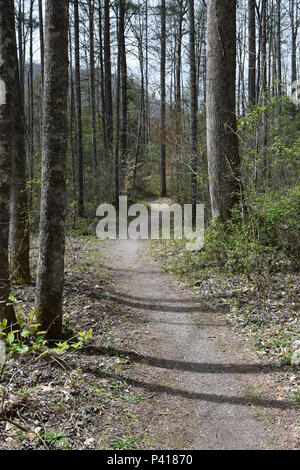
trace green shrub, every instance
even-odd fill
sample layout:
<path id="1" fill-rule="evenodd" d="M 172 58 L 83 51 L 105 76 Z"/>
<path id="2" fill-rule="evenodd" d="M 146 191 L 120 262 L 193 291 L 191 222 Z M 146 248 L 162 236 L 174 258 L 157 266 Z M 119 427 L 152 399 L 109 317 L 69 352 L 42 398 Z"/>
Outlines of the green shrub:
<path id="1" fill-rule="evenodd" d="M 247 199 L 242 213 L 239 206 L 234 210 L 232 219 L 224 225 L 217 218 L 212 221 L 206 231 L 204 248 L 201 255 L 202 260 L 207 265 L 219 267 L 228 274 L 246 274 L 249 278 L 278 270 L 299 270 L 300 246 L 299 242 L 300 226 L 300 186 L 290 190 L 284 195 L 273 193 L 260 194 Z"/>

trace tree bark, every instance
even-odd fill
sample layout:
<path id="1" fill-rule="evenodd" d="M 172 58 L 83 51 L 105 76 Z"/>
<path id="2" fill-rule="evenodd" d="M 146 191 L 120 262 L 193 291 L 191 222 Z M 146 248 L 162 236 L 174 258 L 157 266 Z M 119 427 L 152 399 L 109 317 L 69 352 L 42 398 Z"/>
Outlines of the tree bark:
<path id="1" fill-rule="evenodd" d="M 30 247 L 29 238 L 29 222 L 28 203 L 26 179 L 26 155 L 25 122 L 25 116 L 22 96 L 24 83 L 20 82 L 18 73 L 15 79 L 14 122 L 14 143 L 12 167 L 12 172 L 10 202 L 10 234 L 9 238 L 10 256 L 10 266 L 11 278 L 16 284 L 26 285 L 30 283 L 30 275 L 29 252 Z M 18 62 L 16 46 L 16 40 L 15 47 L 13 51 L 16 70 L 18 70 Z"/>
<path id="2" fill-rule="evenodd" d="M 125 32 L 125 21 L 126 7 L 125 0 L 120 0 L 119 13 L 119 32 L 118 30 L 120 45 L 120 63 L 121 85 L 121 114 L 120 137 L 120 154 L 122 166 L 122 172 L 123 178 L 125 177 L 127 161 L 127 116 L 128 108 L 127 85 L 127 68 L 126 55 Z"/>
<path id="3" fill-rule="evenodd" d="M 228 0 L 225 4 L 224 0 L 210 0 L 208 4 L 207 59 L 207 146 L 212 217 L 219 215 L 221 220 L 225 222 L 230 218 L 232 208 L 238 200 L 240 185 L 239 176 L 240 164 L 238 146 L 238 141 L 236 132 L 235 97 L 236 65 L 236 0 Z"/>
<path id="4" fill-rule="evenodd" d="M 268 0 L 262 0 L 261 9 L 261 20 L 260 55 L 260 105 L 265 108 L 267 101 L 267 35 L 267 12 Z M 267 150 L 266 152 L 267 142 L 267 113 L 264 111 L 262 114 L 262 120 L 261 127 L 259 131 L 259 143 L 261 152 L 263 156 L 263 161 L 262 174 L 264 182 L 266 181 L 268 167 Z"/>
<path id="5" fill-rule="evenodd" d="M 70 146 L 71 159 L 72 171 L 72 177 L 73 197 L 73 201 L 76 202 L 76 177 L 75 156 L 75 152 L 73 134 L 74 129 L 75 109 L 74 86 L 73 58 L 73 54 L 71 34 L 71 30 L 69 29 L 69 62 L 69 95 L 70 117 L 69 124 Z M 76 207 L 74 207 L 73 217 L 73 221 L 74 227 L 76 220 Z"/>
<path id="6" fill-rule="evenodd" d="M 40 222 L 40 242 L 35 306 L 37 317 L 41 330 L 46 330 L 48 339 L 60 339 L 62 332 L 62 303 L 64 275 L 65 227 L 66 203 L 66 158 L 67 124 L 68 65 L 68 3 L 64 0 L 46 0 L 45 15 L 45 76 L 44 99 L 43 142 L 41 211 Z"/>
<path id="7" fill-rule="evenodd" d="M 13 144 L 14 122 L 14 105 L 16 89 L 16 83 L 18 83 L 18 69 L 16 59 L 14 9 L 14 4 L 13 0 L 0 0 L 0 218 L 1 222 L 0 229 L 0 320 L 6 319 L 9 327 L 16 322 L 16 319 L 13 307 L 9 305 L 10 283 L 8 256 L 9 216 L 10 180 L 11 172 Z"/>
<path id="8" fill-rule="evenodd" d="M 94 0 L 88 0 L 89 12 L 89 59 L 90 65 L 89 69 L 90 73 L 90 86 L 91 108 L 92 139 L 93 165 L 94 176 L 96 180 L 96 190 L 99 191 L 99 183 L 98 164 L 97 147 L 96 124 L 96 114 L 95 91 L 95 64 L 94 41 L 94 13 L 95 9 Z"/>
<path id="9" fill-rule="evenodd" d="M 189 0 L 189 48 L 190 70 L 190 141 L 191 165 L 190 186 L 191 184 L 191 202 L 193 206 L 193 214 L 195 217 L 196 199 L 196 178 L 198 149 L 197 140 L 197 119 L 198 107 L 197 84 L 196 59 L 195 54 L 195 23 L 194 0 Z"/>
<path id="10" fill-rule="evenodd" d="M 256 0 L 248 0 L 248 52 L 249 56 L 248 69 L 248 99 L 250 104 L 255 104 L 256 100 L 256 22 L 255 18 L 256 12 L 255 13 L 256 4 Z"/>
<path id="11" fill-rule="evenodd" d="M 82 129 L 82 117 L 81 94 L 80 61 L 79 31 L 79 13 L 78 0 L 74 0 L 74 28 L 75 50 L 75 79 L 74 83 L 75 87 L 75 103 L 76 125 L 76 136 L 77 158 L 77 173 L 78 181 L 77 185 L 78 193 L 78 214 L 80 217 L 84 217 L 84 181 L 83 158 Z"/>
<path id="12" fill-rule="evenodd" d="M 33 178 L 33 172 L 34 150 L 34 105 L 33 74 L 33 14 L 34 0 L 31 0 L 30 5 L 29 29 L 30 31 L 30 56 L 29 79 L 29 144 L 28 167 L 28 171 L 30 180 L 34 179 Z M 29 196 L 29 207 L 31 207 L 31 193 Z"/>
<path id="13" fill-rule="evenodd" d="M 110 33 L 110 4 L 109 0 L 104 0 L 104 60 L 105 82 L 105 112 L 106 132 L 108 148 L 112 153 L 113 137 L 113 113 L 112 90 L 111 65 L 111 56 Z"/>
<path id="14" fill-rule="evenodd" d="M 277 68 L 277 93 L 279 97 L 282 95 L 282 67 L 281 36 L 281 0 L 277 0 L 277 31 L 276 46 Z"/>
<path id="15" fill-rule="evenodd" d="M 98 54 L 100 66 L 100 88 L 101 110 L 101 115 L 103 138 L 104 158 L 104 162 L 108 164 L 107 138 L 106 115 L 106 111 L 105 88 L 105 74 L 103 52 L 103 37 L 102 14 L 102 9 L 101 0 L 98 1 L 99 21 L 99 50 Z M 100 112 L 99 114 L 99 122 L 100 120 Z"/>
<path id="16" fill-rule="evenodd" d="M 292 83 L 297 80 L 297 60 L 296 56 L 297 52 L 297 39 L 299 24 L 298 12 L 299 8 L 298 1 L 292 0 L 290 0 L 290 10 L 289 10 L 291 26 L 291 79 Z"/>
<path id="17" fill-rule="evenodd" d="M 184 9 L 183 8 L 183 0 L 178 0 L 178 9 L 179 7 L 178 16 L 178 33 L 177 38 L 176 65 L 175 76 L 176 74 L 175 98 L 176 120 L 179 128 L 180 128 L 181 114 L 181 83 L 182 61 L 182 57 L 181 59 L 182 51 L 183 24 Z"/>
<path id="18" fill-rule="evenodd" d="M 40 45 L 40 50 L 41 66 L 41 70 L 42 84 L 43 86 L 44 80 L 44 28 L 43 15 L 42 0 L 37 0 L 39 1 L 38 5 L 39 9 L 39 25 Z"/>
<path id="19" fill-rule="evenodd" d="M 160 111 L 160 129 L 161 133 L 160 156 L 160 191 L 161 197 L 166 197 L 167 193 L 166 180 L 166 142 L 165 144 L 166 136 L 166 4 L 165 0 L 162 0 L 160 9 L 161 11 L 161 54 L 160 77 L 161 108 Z"/>
<path id="20" fill-rule="evenodd" d="M 17 21 L 18 27 L 18 40 L 19 62 L 19 79 L 21 95 L 21 102 L 23 109 L 24 107 L 24 96 L 25 94 L 24 87 L 24 40 L 25 42 L 24 35 L 24 0 L 19 0 L 19 4 Z"/>
<path id="21" fill-rule="evenodd" d="M 119 211 L 119 195 L 120 191 L 119 184 L 119 151 L 120 129 L 120 39 L 118 35 L 118 48 L 117 65 L 116 88 L 116 97 L 115 104 L 116 108 L 115 119 L 116 123 L 115 128 L 115 139 L 114 160 L 114 180 L 115 202 L 116 210 Z M 117 6 L 116 10 L 117 24 L 117 31 L 118 29 L 118 13 L 119 9 Z"/>

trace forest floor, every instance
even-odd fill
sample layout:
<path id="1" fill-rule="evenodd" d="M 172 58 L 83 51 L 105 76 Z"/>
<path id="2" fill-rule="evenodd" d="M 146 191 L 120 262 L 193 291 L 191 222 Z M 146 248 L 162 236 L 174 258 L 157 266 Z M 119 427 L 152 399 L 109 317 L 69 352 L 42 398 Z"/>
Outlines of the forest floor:
<path id="1" fill-rule="evenodd" d="M 257 356 L 243 336 L 234 332 L 222 311 L 205 302 L 188 287 L 165 272 L 151 255 L 148 242 L 119 240 L 102 242 L 90 237 L 73 237 L 67 239 L 65 293 L 64 298 L 65 328 L 69 333 L 93 328 L 93 336 L 80 352 L 67 352 L 60 361 L 51 356 L 39 358 L 34 355 L 8 360 L 2 380 L 2 401 L 0 417 L 0 449 L 7 449 L 279 449 L 295 449 L 300 447 L 299 407 L 291 396 L 283 392 L 285 383 L 281 380 L 290 366 L 279 366 Z M 23 303 L 18 306 L 26 313 L 33 307 L 34 285 L 27 289 L 15 288 L 13 294 Z M 36 244 L 32 250 L 32 261 L 35 270 L 37 250 Z"/>

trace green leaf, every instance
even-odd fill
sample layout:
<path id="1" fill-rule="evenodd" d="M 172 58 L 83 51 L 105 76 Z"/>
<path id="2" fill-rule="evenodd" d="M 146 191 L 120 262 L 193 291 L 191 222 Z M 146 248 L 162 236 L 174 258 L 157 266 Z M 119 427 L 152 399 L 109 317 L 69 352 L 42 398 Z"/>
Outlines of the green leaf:
<path id="1" fill-rule="evenodd" d="M 6 338 L 8 343 L 11 345 L 14 341 L 15 337 L 14 333 L 13 332 L 9 332 L 11 333 L 8 333 L 7 338 Z"/>

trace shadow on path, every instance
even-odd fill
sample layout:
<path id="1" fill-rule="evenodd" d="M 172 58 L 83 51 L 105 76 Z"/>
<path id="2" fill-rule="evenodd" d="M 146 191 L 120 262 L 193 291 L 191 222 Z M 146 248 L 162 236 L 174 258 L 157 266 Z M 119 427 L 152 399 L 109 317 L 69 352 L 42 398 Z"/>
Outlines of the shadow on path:
<path id="1" fill-rule="evenodd" d="M 181 371 L 188 371 L 200 373 L 219 374 L 262 374 L 286 369 L 289 366 L 279 366 L 275 364 L 229 364 L 186 362 L 160 358 L 144 355 L 131 351 L 122 350 L 110 347 L 96 346 L 88 346 L 82 349 L 82 353 L 88 355 L 128 356 L 132 362 L 151 365 L 155 367 Z"/>
<path id="2" fill-rule="evenodd" d="M 278 400 L 255 397 L 250 398 L 241 396 L 241 397 L 219 395 L 186 391 L 181 389 L 169 387 L 157 384 L 153 384 L 140 380 L 123 376 L 119 374 L 114 374 L 99 370 L 94 370 L 90 368 L 85 368 L 84 371 L 95 375 L 101 378 L 113 379 L 114 381 L 118 380 L 132 386 L 144 389 L 150 392 L 162 393 L 166 393 L 171 396 L 181 396 L 190 399 L 214 403 L 247 406 L 257 406 L 269 408 L 284 409 L 295 409 L 295 406 L 292 402 L 284 400 Z"/>

